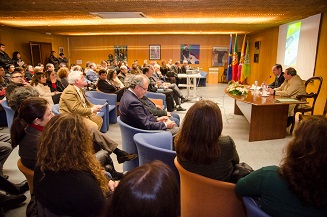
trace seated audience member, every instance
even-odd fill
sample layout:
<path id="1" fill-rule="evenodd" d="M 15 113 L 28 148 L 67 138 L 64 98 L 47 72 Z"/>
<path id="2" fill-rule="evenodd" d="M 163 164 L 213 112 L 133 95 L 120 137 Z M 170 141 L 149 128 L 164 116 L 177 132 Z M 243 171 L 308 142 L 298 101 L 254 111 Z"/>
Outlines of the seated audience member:
<path id="1" fill-rule="evenodd" d="M 295 69 L 291 67 L 290 67 L 286 69 L 284 74 L 285 80 L 281 86 L 277 88 L 271 89 L 270 87 L 268 90 L 271 94 L 279 96 L 287 97 L 295 99 L 299 95 L 306 95 L 306 91 L 305 86 L 302 80 Z M 294 110 L 295 104 L 290 104 L 289 106 L 288 117 L 288 121 L 287 126 L 290 126 L 290 123 L 291 125 L 294 114 Z"/>
<path id="2" fill-rule="evenodd" d="M 106 70 L 102 69 L 99 72 L 99 79 L 97 83 L 97 87 L 99 91 L 107 93 L 113 93 L 117 95 L 117 102 L 119 102 L 125 90 L 126 89 L 122 88 L 116 86 L 110 81 L 106 79 L 110 77 L 112 78 L 112 75 L 110 76 L 108 76 Z M 112 69 L 111 74 L 115 73 L 116 71 Z"/>
<path id="3" fill-rule="evenodd" d="M 50 87 L 47 84 L 46 80 L 46 76 L 45 74 L 41 72 L 37 72 L 33 77 L 31 82 L 31 86 L 39 93 L 39 96 L 47 100 L 50 105 L 51 106 L 52 106 L 59 103 L 60 95 L 61 93 L 57 91 L 53 92 L 50 91 Z"/>
<path id="4" fill-rule="evenodd" d="M 282 66 L 280 64 L 276 64 L 272 67 L 272 71 L 275 76 L 276 76 L 274 82 L 268 85 L 269 88 L 276 88 L 281 86 L 281 85 L 284 81 L 285 80 L 284 73 L 282 70 Z"/>
<path id="5" fill-rule="evenodd" d="M 117 77 L 118 77 L 118 78 L 124 85 L 124 81 L 127 75 L 128 71 L 127 72 L 127 67 L 125 66 L 121 66 L 120 69 L 120 71 Z"/>
<path id="6" fill-rule="evenodd" d="M 58 71 L 58 76 L 63 87 L 64 88 L 66 88 L 68 85 L 68 79 L 69 69 L 67 68 L 60 68 Z"/>
<path id="7" fill-rule="evenodd" d="M 179 202 L 179 190 L 176 178 L 167 165 L 166 165 L 160 161 L 155 161 L 138 167 L 125 175 L 118 185 L 115 190 L 107 210 L 107 217 L 130 217 L 134 216 L 151 217 L 174 217 L 178 216 Z"/>
<path id="8" fill-rule="evenodd" d="M 98 78 L 98 74 L 96 73 L 96 69 L 97 67 L 95 63 L 90 63 L 89 65 L 89 69 L 86 73 L 86 79 L 91 82 L 93 83 L 97 82 Z"/>
<path id="9" fill-rule="evenodd" d="M 327 216 L 327 190 L 326 186 L 327 174 L 323 171 L 326 171 L 327 148 L 326 144 L 327 136 L 327 118 L 323 116 L 311 116 L 300 123 L 298 127 L 295 131 L 293 139 L 289 143 L 286 149 L 286 155 L 281 163 L 280 167 L 276 166 L 267 166 L 253 172 L 247 176 L 241 179 L 237 182 L 235 190 L 238 195 L 243 196 L 257 197 L 261 200 L 258 202 L 262 210 L 271 216 L 279 216 L 288 217 L 293 216 L 302 217 L 323 217 Z"/>
<path id="10" fill-rule="evenodd" d="M 85 123 L 91 132 L 93 141 L 101 146 L 101 148 L 105 150 L 109 153 L 115 153 L 117 156 L 118 163 L 135 159 L 138 156 L 135 154 L 129 154 L 117 148 L 118 144 L 112 140 L 106 135 L 100 132 L 99 130 L 102 124 L 102 118 L 96 115 L 96 112 L 100 111 L 103 105 L 94 105 L 90 103 L 86 97 L 82 88 L 86 85 L 85 78 L 82 72 L 78 71 L 72 71 L 68 76 L 68 80 L 69 84 L 62 94 L 60 99 L 59 108 L 60 113 L 67 113 L 78 114 L 82 116 Z"/>
<path id="11" fill-rule="evenodd" d="M 11 75 L 11 80 L 8 84 L 8 85 L 6 89 L 6 97 L 9 105 L 10 99 L 11 101 L 11 96 L 10 96 L 13 90 L 16 88 L 24 86 L 30 86 L 30 84 L 24 80 L 23 75 L 19 72 L 14 71 Z"/>
<path id="12" fill-rule="evenodd" d="M 52 72 L 48 71 L 46 73 L 46 82 L 47 84 L 50 88 L 51 92 L 63 92 L 63 91 L 65 88 L 61 82 L 57 77 L 56 73 L 53 70 Z"/>
<path id="13" fill-rule="evenodd" d="M 132 65 L 132 69 L 131 67 L 130 73 L 133 74 L 137 75 L 138 74 L 142 74 L 142 72 L 139 67 L 138 68 L 137 62 L 133 62 Z"/>
<path id="14" fill-rule="evenodd" d="M 121 89 L 125 87 L 123 83 L 118 79 L 117 75 L 117 71 L 113 69 L 110 69 L 107 76 L 108 81 L 114 86 L 119 89 Z"/>
<path id="15" fill-rule="evenodd" d="M 229 182 L 232 178 L 235 164 L 239 164 L 239 158 L 233 139 L 229 136 L 225 136 L 221 135 L 223 127 L 223 124 L 221 112 L 217 104 L 209 100 L 201 100 L 194 104 L 188 111 L 183 121 L 181 129 L 175 139 L 175 146 L 178 162 L 188 171 L 213 179 Z"/>
<path id="16" fill-rule="evenodd" d="M 50 119 L 54 116 L 48 103 L 45 99 L 37 97 L 32 97 L 23 101 L 18 111 L 19 116 L 14 119 L 11 129 L 11 134 L 12 146 L 15 147 L 19 145 L 19 154 L 21 158 L 22 164 L 29 169 L 34 170 L 36 163 L 36 158 L 38 141 L 43 129 Z"/>
<path id="17" fill-rule="evenodd" d="M 0 103 L 3 101 L 1 101 L 6 95 L 6 88 L 8 84 L 7 83 L 4 78 L 5 74 L 4 68 L 1 65 L 0 67 Z M 0 104 L 0 109 L 1 111 L 2 107 Z"/>
<path id="18" fill-rule="evenodd" d="M 163 78 L 160 74 L 160 66 L 157 64 L 155 64 L 154 67 L 154 72 L 150 79 L 150 80 L 155 82 L 158 88 L 169 89 L 173 90 L 173 97 L 176 104 L 176 107 L 177 111 L 184 111 L 187 110 L 181 107 L 181 103 L 188 101 L 182 94 L 180 90 L 176 84 L 166 84 L 163 79 Z"/>
<path id="19" fill-rule="evenodd" d="M 168 130 L 174 135 L 177 133 L 179 128 L 175 126 L 176 124 L 165 116 L 160 117 L 156 117 L 152 114 L 150 112 L 139 99 L 143 97 L 147 91 L 149 83 L 149 79 L 144 75 L 131 75 L 124 81 L 128 88 L 125 92 L 121 99 L 119 108 L 120 112 L 120 117 L 123 122 L 133 127 L 146 130 Z"/>
<path id="20" fill-rule="evenodd" d="M 34 172 L 34 191 L 36 200 L 38 205 L 38 209 L 50 214 L 44 216 L 53 216 L 51 213 L 62 216 L 103 216 L 105 209 L 106 200 L 105 197 L 109 190 L 108 185 L 108 180 L 105 176 L 100 164 L 93 155 L 93 151 L 92 142 L 89 131 L 80 115 L 69 114 L 65 114 L 60 114 L 52 118 L 44 129 L 40 139 L 37 156 L 37 165 Z"/>
<path id="21" fill-rule="evenodd" d="M 25 62 L 21 59 L 21 55 L 20 52 L 16 51 L 13 53 L 13 55 L 12 60 L 15 67 L 23 67 L 24 69 Z"/>
<path id="22" fill-rule="evenodd" d="M 34 74 L 34 70 L 32 65 L 27 65 L 26 70 L 24 75 L 26 80 L 27 81 L 29 82 L 32 78 Z"/>
<path id="23" fill-rule="evenodd" d="M 14 117 L 17 117 L 18 115 L 18 111 L 23 101 L 28 98 L 33 97 L 39 97 L 39 93 L 33 87 L 29 86 L 24 87 L 23 85 L 23 87 L 19 87 L 15 89 L 14 90 L 11 94 L 11 99 L 8 103 L 8 107 L 9 105 L 14 112 L 15 112 Z"/>

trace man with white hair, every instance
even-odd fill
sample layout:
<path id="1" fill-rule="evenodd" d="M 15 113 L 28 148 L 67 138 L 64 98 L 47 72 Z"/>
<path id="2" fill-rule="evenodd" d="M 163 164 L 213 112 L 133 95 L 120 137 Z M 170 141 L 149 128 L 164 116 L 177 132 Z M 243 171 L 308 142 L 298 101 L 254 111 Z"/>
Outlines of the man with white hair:
<path id="1" fill-rule="evenodd" d="M 126 66 L 122 65 L 120 68 L 120 72 L 117 76 L 120 81 L 124 84 L 124 81 L 127 75 L 128 70 Z"/>
<path id="2" fill-rule="evenodd" d="M 102 125 L 102 118 L 95 114 L 102 109 L 102 105 L 92 105 L 86 97 L 82 88 L 86 85 L 86 81 L 84 76 L 82 72 L 78 71 L 72 71 L 68 76 L 68 81 L 69 85 L 65 89 L 60 97 L 59 108 L 60 113 L 69 113 L 80 114 L 83 118 L 86 125 L 89 129 L 91 133 L 91 137 L 95 143 L 96 143 L 109 153 L 113 152 L 117 155 L 117 159 L 119 163 L 135 159 L 138 156 L 135 154 L 129 154 L 117 148 L 118 144 L 110 139 L 109 137 L 99 131 Z"/>

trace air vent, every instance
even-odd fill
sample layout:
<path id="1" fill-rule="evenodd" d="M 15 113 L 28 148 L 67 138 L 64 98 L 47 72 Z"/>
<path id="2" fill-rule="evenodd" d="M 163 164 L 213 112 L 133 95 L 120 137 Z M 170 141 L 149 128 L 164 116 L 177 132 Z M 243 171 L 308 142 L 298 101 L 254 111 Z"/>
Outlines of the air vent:
<path id="1" fill-rule="evenodd" d="M 90 12 L 90 14 L 100 17 L 104 19 L 109 19 L 126 18 L 146 18 L 146 16 L 141 12 Z"/>

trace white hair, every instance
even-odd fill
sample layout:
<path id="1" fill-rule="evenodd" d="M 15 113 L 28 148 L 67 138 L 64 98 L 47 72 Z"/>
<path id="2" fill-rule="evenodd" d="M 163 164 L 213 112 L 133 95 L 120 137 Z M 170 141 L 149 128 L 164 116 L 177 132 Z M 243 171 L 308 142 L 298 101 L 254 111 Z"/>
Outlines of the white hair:
<path id="1" fill-rule="evenodd" d="M 183 62 L 184 65 L 184 63 L 188 63 L 187 59 L 186 61 L 185 59 Z"/>
<path id="2" fill-rule="evenodd" d="M 122 69 L 127 69 L 127 67 L 123 65 L 119 68 Z"/>
<path id="3" fill-rule="evenodd" d="M 68 83 L 70 84 L 74 84 L 76 80 L 80 79 L 82 74 L 84 74 L 80 71 L 72 71 L 72 72 L 68 74 Z"/>
<path id="4" fill-rule="evenodd" d="M 155 68 L 160 69 L 160 65 L 159 64 L 155 64 L 154 67 Z"/>

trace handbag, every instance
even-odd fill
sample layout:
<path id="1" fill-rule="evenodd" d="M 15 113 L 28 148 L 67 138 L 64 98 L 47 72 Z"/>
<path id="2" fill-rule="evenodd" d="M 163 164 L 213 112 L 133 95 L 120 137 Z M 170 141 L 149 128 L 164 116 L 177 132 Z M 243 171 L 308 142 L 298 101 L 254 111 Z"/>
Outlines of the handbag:
<path id="1" fill-rule="evenodd" d="M 253 168 L 246 163 L 244 162 L 237 164 L 234 165 L 234 170 L 230 178 L 230 182 L 235 183 L 237 183 L 238 180 L 246 176 L 252 172 L 254 171 Z"/>

